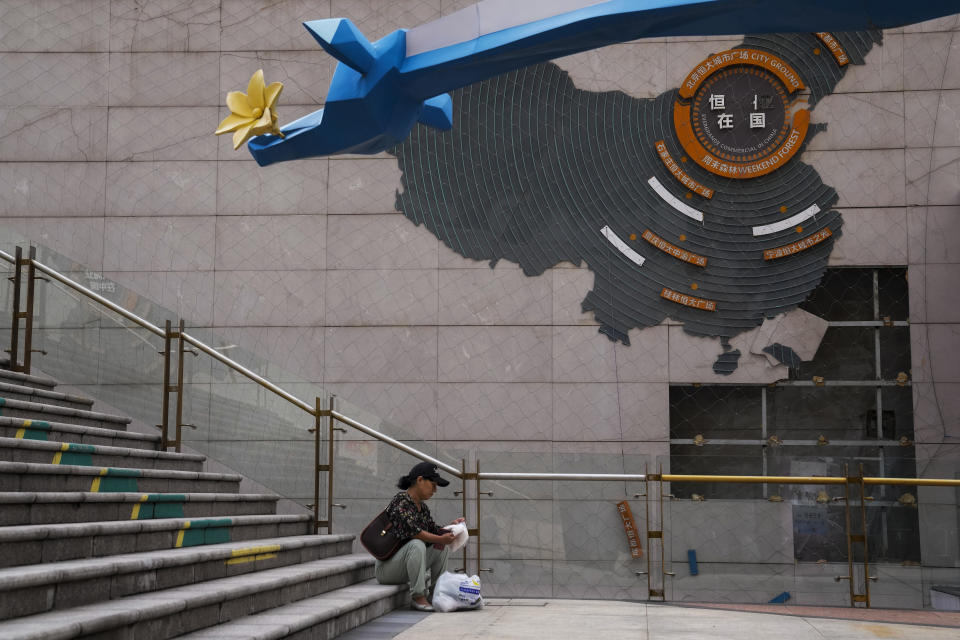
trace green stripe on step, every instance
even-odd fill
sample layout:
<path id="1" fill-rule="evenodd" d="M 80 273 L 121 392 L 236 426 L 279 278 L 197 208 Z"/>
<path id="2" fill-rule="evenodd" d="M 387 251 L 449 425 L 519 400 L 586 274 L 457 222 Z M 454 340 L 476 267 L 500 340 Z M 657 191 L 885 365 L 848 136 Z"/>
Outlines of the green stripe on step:
<path id="1" fill-rule="evenodd" d="M 154 502 L 158 503 L 167 502 L 179 502 L 181 503 L 186 501 L 186 494 L 147 494 L 146 498 L 143 502 Z"/>
<path id="2" fill-rule="evenodd" d="M 62 453 L 59 464 L 64 465 L 92 466 L 93 465 L 91 453 L 73 452 L 68 450 Z"/>
<path id="3" fill-rule="evenodd" d="M 110 467 L 103 470 L 107 473 L 101 474 L 106 476 L 123 477 L 142 477 L 142 470 L 138 469 L 124 468 L 114 468 Z"/>
<path id="4" fill-rule="evenodd" d="M 212 527 L 217 527 L 232 526 L 233 523 L 231 518 L 217 518 L 213 519 L 191 520 L 191 528 L 196 529 Z"/>
<path id="5" fill-rule="evenodd" d="M 95 453 L 95 446 L 88 444 L 72 443 L 68 443 L 65 451 L 81 453 Z"/>
<path id="6" fill-rule="evenodd" d="M 100 478 L 99 488 L 99 492 L 138 492 L 138 483 L 136 477 L 110 477 L 110 475 Z"/>
<path id="7" fill-rule="evenodd" d="M 160 502 L 154 505 L 154 518 L 180 518 L 184 517 L 183 503 Z"/>

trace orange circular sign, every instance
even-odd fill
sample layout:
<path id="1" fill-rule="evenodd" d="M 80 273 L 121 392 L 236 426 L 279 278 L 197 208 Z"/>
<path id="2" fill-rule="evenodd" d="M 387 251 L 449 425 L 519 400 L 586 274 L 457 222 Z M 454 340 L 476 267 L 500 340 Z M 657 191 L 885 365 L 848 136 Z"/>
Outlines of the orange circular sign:
<path id="1" fill-rule="evenodd" d="M 768 174 L 782 166 L 798 152 L 806 136 L 810 118 L 809 111 L 797 108 L 796 92 L 804 87 L 802 79 L 786 62 L 767 52 L 748 49 L 735 49 L 717 54 L 704 61 L 688 75 L 678 92 L 678 99 L 674 106 L 674 127 L 680 144 L 693 161 L 714 174 L 729 178 L 746 179 Z"/>

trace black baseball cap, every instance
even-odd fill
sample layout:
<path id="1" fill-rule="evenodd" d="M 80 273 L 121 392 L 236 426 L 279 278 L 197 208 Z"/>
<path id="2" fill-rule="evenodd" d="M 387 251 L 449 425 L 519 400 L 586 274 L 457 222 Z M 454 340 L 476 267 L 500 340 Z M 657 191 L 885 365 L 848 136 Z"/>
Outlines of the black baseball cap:
<path id="1" fill-rule="evenodd" d="M 437 466 L 428 462 L 421 462 L 414 466 L 410 471 L 407 476 L 412 482 L 421 477 L 435 482 L 439 487 L 445 487 L 449 485 L 449 481 L 440 476 Z"/>

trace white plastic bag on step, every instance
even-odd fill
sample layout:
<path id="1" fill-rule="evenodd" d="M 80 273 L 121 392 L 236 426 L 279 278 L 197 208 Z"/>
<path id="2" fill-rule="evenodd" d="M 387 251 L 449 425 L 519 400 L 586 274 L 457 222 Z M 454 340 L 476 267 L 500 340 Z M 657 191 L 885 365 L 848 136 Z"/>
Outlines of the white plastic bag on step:
<path id="1" fill-rule="evenodd" d="M 468 576 L 462 573 L 456 573 L 444 572 L 437 581 L 432 604 L 435 610 L 443 612 L 448 612 L 460 609 L 477 609 L 483 607 L 483 600 L 481 594 L 481 584 L 478 576 Z"/>
<path id="2" fill-rule="evenodd" d="M 468 540 L 469 539 L 468 528 L 465 522 L 461 522 L 444 527 L 446 530 L 455 535 L 454 541 L 448 545 L 450 552 L 454 552 L 464 547 Z"/>

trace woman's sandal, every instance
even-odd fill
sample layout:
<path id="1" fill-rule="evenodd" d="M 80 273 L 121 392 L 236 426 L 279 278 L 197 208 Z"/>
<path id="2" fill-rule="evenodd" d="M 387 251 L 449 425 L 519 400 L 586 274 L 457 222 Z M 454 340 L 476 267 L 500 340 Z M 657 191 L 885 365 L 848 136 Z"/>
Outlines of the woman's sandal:
<path id="1" fill-rule="evenodd" d="M 417 602 L 412 600 L 411 603 L 412 608 L 419 611 L 430 612 L 434 612 L 434 609 L 429 603 L 425 604 L 421 604 Z"/>

